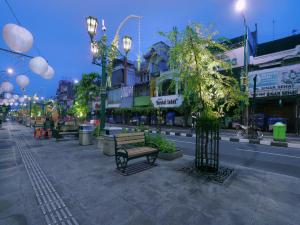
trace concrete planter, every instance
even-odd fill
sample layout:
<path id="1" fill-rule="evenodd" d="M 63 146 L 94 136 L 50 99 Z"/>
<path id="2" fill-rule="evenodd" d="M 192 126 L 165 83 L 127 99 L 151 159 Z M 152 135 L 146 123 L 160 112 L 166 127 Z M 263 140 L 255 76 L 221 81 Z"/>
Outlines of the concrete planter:
<path id="1" fill-rule="evenodd" d="M 173 160 L 179 158 L 183 156 L 183 152 L 182 150 L 178 150 L 175 152 L 169 153 L 159 152 L 158 158 L 165 160 L 170 160 L 168 161 Z"/>
<path id="2" fill-rule="evenodd" d="M 112 135 L 104 135 L 103 138 L 103 153 L 104 155 L 113 156 L 115 155 L 115 146 L 114 139 Z"/>
<path id="3" fill-rule="evenodd" d="M 95 138 L 96 142 L 97 149 L 99 149 L 102 154 L 103 151 L 103 141 L 104 143 L 103 139 L 104 140 L 103 136 L 99 136 L 101 137 L 97 137 Z"/>

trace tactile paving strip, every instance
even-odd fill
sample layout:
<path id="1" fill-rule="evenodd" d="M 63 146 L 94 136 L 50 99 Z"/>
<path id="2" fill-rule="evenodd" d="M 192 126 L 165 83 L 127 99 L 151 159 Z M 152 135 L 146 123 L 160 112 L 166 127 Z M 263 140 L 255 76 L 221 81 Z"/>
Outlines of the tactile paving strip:
<path id="1" fill-rule="evenodd" d="M 23 136 L 19 136 L 19 138 L 16 138 L 16 146 L 20 154 L 24 164 L 32 186 L 36 196 L 38 204 L 45 218 L 47 225 L 79 225 L 78 223 L 71 213 L 61 197 L 57 192 L 41 168 L 38 162 L 34 158 L 31 152 L 28 148 L 28 144 L 26 140 Z"/>

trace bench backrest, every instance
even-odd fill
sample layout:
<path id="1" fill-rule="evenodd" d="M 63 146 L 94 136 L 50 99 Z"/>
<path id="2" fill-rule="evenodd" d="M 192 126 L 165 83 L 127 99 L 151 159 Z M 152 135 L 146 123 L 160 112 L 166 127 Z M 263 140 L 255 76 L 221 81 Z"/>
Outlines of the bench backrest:
<path id="1" fill-rule="evenodd" d="M 132 144 L 145 143 L 145 136 L 144 132 L 133 132 L 131 133 L 122 133 L 115 135 L 115 147 L 117 148 L 123 145 L 128 145 Z"/>

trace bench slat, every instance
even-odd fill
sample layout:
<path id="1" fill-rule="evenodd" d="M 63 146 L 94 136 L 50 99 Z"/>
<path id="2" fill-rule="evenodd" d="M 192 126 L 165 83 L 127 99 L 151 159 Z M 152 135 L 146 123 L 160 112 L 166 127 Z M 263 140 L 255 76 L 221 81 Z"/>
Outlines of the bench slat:
<path id="1" fill-rule="evenodd" d="M 117 142 L 117 146 L 129 144 L 138 143 L 142 143 L 146 140 L 142 139 L 135 139 L 135 140 L 121 141 Z"/>
<path id="2" fill-rule="evenodd" d="M 154 148 L 148 147 L 136 147 L 138 148 L 129 149 L 128 152 L 128 157 L 134 157 L 151 153 L 157 152 L 158 150 Z"/>
<path id="3" fill-rule="evenodd" d="M 139 135 L 137 136 L 122 137 L 116 137 L 116 140 L 117 142 L 131 140 L 140 139 L 144 139 L 144 135 Z"/>
<path id="4" fill-rule="evenodd" d="M 71 134 L 78 134 L 80 132 L 59 132 L 60 135 Z"/>
<path id="5" fill-rule="evenodd" d="M 121 137 L 137 136 L 145 135 L 144 134 L 144 132 L 134 132 L 132 133 L 124 133 L 116 134 L 115 136 L 116 138 Z"/>

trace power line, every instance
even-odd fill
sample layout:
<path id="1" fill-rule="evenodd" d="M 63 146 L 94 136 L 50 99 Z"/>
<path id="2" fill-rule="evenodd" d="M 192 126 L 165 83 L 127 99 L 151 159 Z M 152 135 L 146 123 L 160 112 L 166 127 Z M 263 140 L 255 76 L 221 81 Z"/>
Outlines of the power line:
<path id="1" fill-rule="evenodd" d="M 11 13 L 17 22 L 19 26 L 20 25 L 21 27 L 21 22 L 20 21 L 17 17 L 12 7 L 8 1 L 6 0 L 4 0 L 8 7 Z"/>

